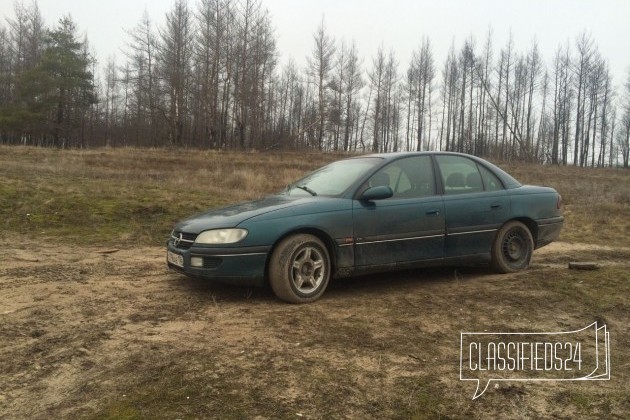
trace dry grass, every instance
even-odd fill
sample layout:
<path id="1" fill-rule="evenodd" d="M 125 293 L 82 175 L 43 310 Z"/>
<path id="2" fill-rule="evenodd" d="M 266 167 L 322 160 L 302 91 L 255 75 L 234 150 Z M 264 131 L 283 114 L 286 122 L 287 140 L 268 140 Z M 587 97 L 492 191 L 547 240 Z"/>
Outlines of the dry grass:
<path id="1" fill-rule="evenodd" d="M 280 189 L 303 174 L 338 157 L 333 155 L 284 153 L 280 154 L 241 153 L 191 150 L 187 151 L 143 150 L 136 149 L 64 150 L 0 147 L 0 176 L 3 181 L 0 185 L 0 225 L 4 235 L 26 234 L 35 239 L 39 238 L 84 243 L 118 243 L 133 239 L 135 243 L 161 244 L 176 221 L 201 210 L 260 197 Z"/>
<path id="2" fill-rule="evenodd" d="M 300 153 L 248 153 L 188 150 L 102 149 L 94 150 L 64 150 L 12 147 L 0 147 L 0 197 L 0 223 L 3 234 L 27 234 L 33 238 L 52 238 L 84 243 L 118 243 L 131 239 L 144 244 L 162 244 L 174 222 L 204 209 L 257 198 L 280 190 L 287 184 L 311 170 L 343 156 L 338 154 Z M 523 183 L 553 186 L 563 195 L 566 221 L 560 240 L 587 243 L 630 245 L 630 170 L 592 169 L 509 164 L 501 165 Z"/>
<path id="3" fill-rule="evenodd" d="M 630 171 L 622 169 L 583 168 L 550 166 L 516 165 L 501 165 L 523 183 L 551 186 L 561 193 L 564 205 L 565 227 L 561 235 L 563 241 L 594 243 L 608 245 L 630 246 Z"/>
<path id="4" fill-rule="evenodd" d="M 76 418 L 101 419 L 186 418 L 560 418 L 624 418 L 630 410 L 630 333 L 626 325 L 630 312 L 626 297 L 630 294 L 629 171 L 507 165 L 506 169 L 523 182 L 555 186 L 565 197 L 567 222 L 561 238 L 574 244 L 559 243 L 536 251 L 531 269 L 514 275 L 497 276 L 482 268 L 448 268 L 385 274 L 332 282 L 324 297 L 314 304 L 297 306 L 280 303 L 269 290 L 235 288 L 187 279 L 165 269 L 163 241 L 173 222 L 198 210 L 253 198 L 281 189 L 290 180 L 339 156 L 322 154 L 270 154 L 122 149 L 118 150 L 70 151 L 0 147 L 0 224 L 5 244 L 0 260 L 0 418 Z M 607 382 L 535 383 L 503 383 L 472 402 L 473 384 L 459 381 L 459 340 L 461 331 L 555 331 L 581 328 L 596 320 L 606 324 L 612 340 L 612 380 Z M 601 262 L 602 270 L 589 272 L 568 271 L 565 263 L 576 258 Z M 111 254 L 99 253 L 115 243 L 120 250 Z"/>

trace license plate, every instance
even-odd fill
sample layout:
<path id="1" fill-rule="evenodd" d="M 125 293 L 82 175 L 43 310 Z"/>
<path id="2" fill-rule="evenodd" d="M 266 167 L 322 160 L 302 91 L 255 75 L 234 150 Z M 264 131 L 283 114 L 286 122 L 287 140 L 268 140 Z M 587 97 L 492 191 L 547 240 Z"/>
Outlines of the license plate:
<path id="1" fill-rule="evenodd" d="M 179 267 L 182 268 L 184 267 L 184 259 L 182 255 L 174 253 L 175 252 L 168 251 L 167 254 L 167 260 L 169 263 Z"/>

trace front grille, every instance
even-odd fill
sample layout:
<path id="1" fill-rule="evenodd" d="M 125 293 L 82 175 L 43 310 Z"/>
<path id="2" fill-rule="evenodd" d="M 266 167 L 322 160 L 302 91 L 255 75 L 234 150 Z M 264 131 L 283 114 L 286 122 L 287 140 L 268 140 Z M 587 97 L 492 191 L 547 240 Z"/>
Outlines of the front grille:
<path id="1" fill-rule="evenodd" d="M 187 249 L 191 248 L 195 241 L 198 234 L 184 233 L 186 232 L 173 231 L 171 235 L 171 241 L 174 247 L 180 249 Z"/>

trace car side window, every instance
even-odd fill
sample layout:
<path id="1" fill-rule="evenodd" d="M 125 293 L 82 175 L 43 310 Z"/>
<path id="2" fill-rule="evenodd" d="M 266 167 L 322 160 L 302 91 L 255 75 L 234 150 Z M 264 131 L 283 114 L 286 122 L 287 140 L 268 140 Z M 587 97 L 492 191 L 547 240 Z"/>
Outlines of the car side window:
<path id="1" fill-rule="evenodd" d="M 368 181 L 368 186 L 372 187 L 384 185 L 389 186 L 393 192 L 391 199 L 417 198 L 426 196 L 435 195 L 436 191 L 433 168 L 430 156 L 416 156 L 397 160 L 386 166 L 373 175 Z"/>
<path id="2" fill-rule="evenodd" d="M 495 191 L 504 189 L 503 185 L 499 179 L 489 170 L 482 165 L 478 165 L 486 192 L 487 191 Z"/>
<path id="3" fill-rule="evenodd" d="M 442 178 L 444 189 L 446 195 L 481 192 L 484 191 L 484 184 L 479 170 L 477 164 L 472 160 L 461 156 L 439 155 L 436 157 Z"/>

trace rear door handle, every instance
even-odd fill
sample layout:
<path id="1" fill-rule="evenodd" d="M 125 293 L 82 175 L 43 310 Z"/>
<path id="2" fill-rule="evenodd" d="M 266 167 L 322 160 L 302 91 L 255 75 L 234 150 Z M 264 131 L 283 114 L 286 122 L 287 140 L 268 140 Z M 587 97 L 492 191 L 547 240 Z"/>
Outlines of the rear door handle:
<path id="1" fill-rule="evenodd" d="M 502 204 L 500 203 L 493 203 L 491 206 L 492 209 L 498 209 L 502 207 Z"/>
<path id="2" fill-rule="evenodd" d="M 430 209 L 426 211 L 426 215 L 433 216 L 438 216 L 440 212 L 439 209 Z"/>

